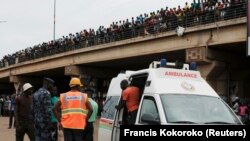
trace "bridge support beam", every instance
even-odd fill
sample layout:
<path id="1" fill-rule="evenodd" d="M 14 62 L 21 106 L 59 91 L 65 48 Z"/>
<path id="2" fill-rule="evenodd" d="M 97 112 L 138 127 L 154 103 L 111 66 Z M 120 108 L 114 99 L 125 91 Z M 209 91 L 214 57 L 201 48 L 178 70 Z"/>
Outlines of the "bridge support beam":
<path id="1" fill-rule="evenodd" d="M 203 46 L 205 47 L 198 47 L 186 49 L 186 62 L 190 62 L 195 61 L 198 65 L 198 69 L 201 73 L 201 75 L 216 91 L 219 94 L 229 101 L 232 95 L 235 95 L 235 92 L 232 92 L 232 86 L 234 82 L 240 83 L 240 80 L 244 80 L 248 75 L 249 77 L 249 71 L 247 70 L 245 71 L 238 68 L 246 68 L 246 66 L 249 66 L 249 62 L 245 58 L 245 56 L 240 55 L 236 53 L 231 53 L 223 51 L 217 48 L 212 48 L 208 46 Z M 239 88 L 237 96 L 238 95 L 243 95 L 244 92 L 240 92 L 245 88 Z M 244 85 L 239 85 L 242 86 Z"/>
<path id="2" fill-rule="evenodd" d="M 14 84 L 14 88 L 15 88 L 17 94 L 22 92 L 22 87 L 24 83 L 29 83 L 34 86 L 35 85 L 43 84 L 42 83 L 42 79 L 40 78 L 35 77 L 23 76 L 15 76 L 13 75 L 9 77 L 9 82 Z"/>
<path id="3" fill-rule="evenodd" d="M 218 61 L 210 59 L 211 58 L 216 58 L 218 53 L 217 52 L 213 52 L 209 49 L 205 47 L 194 47 L 196 48 L 192 48 L 186 49 L 186 62 L 196 62 L 198 66 L 197 67 L 200 72 L 202 77 L 218 92 L 223 95 L 226 95 L 227 93 L 227 75 L 225 75 L 226 67 L 225 63 Z M 208 53 L 209 55 L 211 57 L 208 57 Z"/>
<path id="4" fill-rule="evenodd" d="M 196 48 L 191 48 L 185 49 L 186 55 L 185 54 L 186 58 L 186 62 L 190 63 L 191 62 L 196 62 L 198 64 L 206 64 L 211 62 L 211 61 L 207 59 L 206 52 L 206 48 L 204 47 L 194 47 Z"/>
<path id="5" fill-rule="evenodd" d="M 221 52 L 211 49 L 207 47 L 194 47 L 196 48 L 192 48 L 186 49 L 186 62 L 197 62 L 198 66 L 197 67 L 200 72 L 202 77 L 213 87 L 218 94 L 226 98 L 227 100 L 229 97 L 229 77 L 227 63 L 226 65 L 225 61 L 230 58 L 230 55 L 225 53 L 222 55 L 220 54 Z"/>
<path id="6" fill-rule="evenodd" d="M 217 77 L 220 76 L 224 71 L 225 73 L 226 68 L 225 63 L 217 61 L 211 61 L 211 63 L 202 65 L 200 65 L 197 67 L 200 72 L 202 77 L 207 80 L 219 78 Z"/>
<path id="7" fill-rule="evenodd" d="M 229 77 L 227 68 L 225 63 L 217 61 L 211 61 L 211 63 L 202 65 L 200 65 L 197 67 L 201 74 L 201 75 L 210 85 L 217 93 L 227 101 L 228 101 L 230 96 L 229 91 Z"/>

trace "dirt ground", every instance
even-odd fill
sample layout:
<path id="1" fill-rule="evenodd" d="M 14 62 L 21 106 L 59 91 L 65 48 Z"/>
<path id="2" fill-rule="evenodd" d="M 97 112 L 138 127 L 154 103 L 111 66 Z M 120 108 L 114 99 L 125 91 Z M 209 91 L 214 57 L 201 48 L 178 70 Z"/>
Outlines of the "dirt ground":
<path id="1" fill-rule="evenodd" d="M 15 128 L 8 129 L 9 119 L 9 117 L 0 117 L 0 140 L 3 141 L 15 141 Z M 96 121 L 95 125 L 94 129 L 95 127 L 94 136 L 94 141 L 97 141 L 98 129 L 98 121 Z M 61 131 L 59 131 L 59 136 L 58 141 L 62 141 L 64 140 L 63 137 L 63 132 Z M 29 141 L 29 139 L 27 135 L 25 135 L 25 137 L 24 141 Z"/>

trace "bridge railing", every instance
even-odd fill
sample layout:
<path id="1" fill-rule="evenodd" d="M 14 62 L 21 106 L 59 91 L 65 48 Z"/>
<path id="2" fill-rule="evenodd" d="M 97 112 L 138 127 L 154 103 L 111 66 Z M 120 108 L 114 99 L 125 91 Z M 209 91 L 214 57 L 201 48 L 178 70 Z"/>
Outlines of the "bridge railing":
<path id="1" fill-rule="evenodd" d="M 163 17 L 153 17 L 145 19 L 144 23 L 134 25 L 130 24 L 116 29 L 109 32 L 101 32 L 94 35 L 90 35 L 86 37 L 82 37 L 78 39 L 67 41 L 69 42 L 58 43 L 52 46 L 43 46 L 34 49 L 28 52 L 17 57 L 13 57 L 9 60 L 5 60 L 5 62 L 0 63 L 0 67 L 11 65 L 17 63 L 48 56 L 69 51 L 93 46 L 103 44 L 125 40 L 133 38 L 136 38 L 140 36 L 145 36 L 157 34 L 175 30 L 179 26 L 186 28 L 199 25 L 203 25 L 216 22 L 221 21 L 239 18 L 247 16 L 247 7 L 246 3 L 241 3 L 236 5 L 232 5 L 228 7 L 222 8 L 216 8 L 212 10 L 208 9 L 192 11 L 186 11 L 182 13 L 177 14 L 167 15 Z"/>

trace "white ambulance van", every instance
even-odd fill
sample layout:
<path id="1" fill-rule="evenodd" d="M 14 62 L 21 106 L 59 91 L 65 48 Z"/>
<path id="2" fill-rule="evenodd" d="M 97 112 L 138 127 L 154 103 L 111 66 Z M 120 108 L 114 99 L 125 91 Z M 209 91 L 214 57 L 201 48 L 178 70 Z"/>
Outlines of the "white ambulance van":
<path id="1" fill-rule="evenodd" d="M 120 87 L 120 82 L 124 79 L 128 79 L 131 85 L 139 86 L 141 97 L 135 125 L 156 125 L 179 124 L 242 124 L 242 123 L 234 112 L 214 90 L 210 86 L 201 76 L 199 71 L 189 69 L 189 64 L 180 65 L 179 63 L 167 63 L 162 65 L 162 62 L 152 62 L 149 68 L 147 69 L 136 71 L 127 71 L 118 75 L 118 76 L 112 79 L 103 108 L 99 125 L 98 134 L 98 141 L 119 141 L 120 125 L 124 123 L 125 115 L 123 109 L 118 111 L 114 108 L 119 102 L 122 91 Z"/>

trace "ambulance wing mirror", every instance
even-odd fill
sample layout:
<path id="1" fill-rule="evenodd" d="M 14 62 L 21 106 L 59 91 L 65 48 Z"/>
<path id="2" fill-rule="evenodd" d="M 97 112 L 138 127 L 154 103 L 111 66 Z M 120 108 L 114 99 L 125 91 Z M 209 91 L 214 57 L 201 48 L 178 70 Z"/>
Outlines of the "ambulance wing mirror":
<path id="1" fill-rule="evenodd" d="M 156 117 L 152 114 L 148 113 L 144 113 L 141 117 L 141 121 L 150 125 L 160 125 L 160 120 L 158 116 Z"/>

